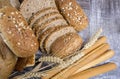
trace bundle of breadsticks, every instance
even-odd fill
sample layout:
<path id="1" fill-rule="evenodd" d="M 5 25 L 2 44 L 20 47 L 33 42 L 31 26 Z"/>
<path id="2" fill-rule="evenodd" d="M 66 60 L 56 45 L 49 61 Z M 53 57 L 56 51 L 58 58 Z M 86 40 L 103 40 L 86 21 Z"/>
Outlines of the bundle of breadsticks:
<path id="1" fill-rule="evenodd" d="M 115 63 L 109 62 L 105 64 L 100 64 L 103 62 L 109 59 L 114 56 L 114 52 L 111 48 L 110 50 L 110 46 L 107 42 L 107 38 L 105 36 L 101 36 L 102 30 L 101 28 L 85 43 L 81 36 L 78 34 L 88 26 L 88 19 L 85 13 L 81 7 L 77 2 L 76 0 L 0 0 L 0 79 L 27 79 L 31 78 L 38 79 L 38 78 L 45 79 L 88 79 L 93 77 L 107 72 L 113 70 L 117 67 Z M 39 49 L 43 55 L 38 57 L 38 54 L 40 54 Z M 25 70 L 29 68 L 33 68 L 32 69 L 26 72 Z M 25 72 L 20 75 L 19 76 L 20 72 Z"/>

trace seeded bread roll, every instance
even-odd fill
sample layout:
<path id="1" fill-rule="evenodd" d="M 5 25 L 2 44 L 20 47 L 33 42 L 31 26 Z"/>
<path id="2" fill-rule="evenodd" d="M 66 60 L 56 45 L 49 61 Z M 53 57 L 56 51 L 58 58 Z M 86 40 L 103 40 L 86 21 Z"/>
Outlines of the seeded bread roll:
<path id="1" fill-rule="evenodd" d="M 16 70 L 21 71 L 26 67 L 34 66 L 35 64 L 35 55 L 25 58 L 18 58 L 18 60 L 15 67 Z"/>
<path id="2" fill-rule="evenodd" d="M 53 42 L 58 38 L 68 33 L 76 33 L 76 32 L 73 27 L 69 26 L 65 26 L 67 27 L 61 27 L 57 29 L 48 35 L 46 39 L 45 38 L 44 47 L 47 53 L 50 53 L 50 48 Z"/>
<path id="3" fill-rule="evenodd" d="M 74 27 L 77 31 L 80 31 L 86 28 L 88 24 L 88 20 L 86 15 L 85 14 L 83 10 L 80 6 L 81 5 L 77 4 L 76 0 L 56 0 L 56 3 L 61 13 L 68 22 L 68 23 Z"/>
<path id="4" fill-rule="evenodd" d="M 38 50 L 38 43 L 37 39 L 34 34 L 30 27 L 27 24 L 27 23 L 23 17 L 15 8 L 11 7 L 5 7 L 1 9 L 0 10 L 0 29 L 1 35 L 5 42 L 8 46 L 13 52 L 13 53 L 19 57 L 28 57 L 34 55 Z"/>
<path id="5" fill-rule="evenodd" d="M 0 79 L 8 79 L 9 75 L 13 72 L 15 65 L 17 61 L 17 58 L 7 46 L 4 42 L 2 38 L 1 37 L 0 35 Z"/>
<path id="6" fill-rule="evenodd" d="M 55 40 L 51 46 L 50 51 L 51 49 L 50 53 L 53 53 L 51 54 L 57 57 L 63 58 L 66 57 L 66 56 L 71 54 L 80 49 L 82 44 L 82 38 L 76 33 L 67 33 L 67 34 L 60 37 Z"/>
<path id="7" fill-rule="evenodd" d="M 55 1 L 53 0 L 24 0 L 22 4 L 21 5 L 20 10 L 23 15 L 27 20 L 28 21 L 33 14 L 39 11 L 49 7 L 56 7 Z"/>

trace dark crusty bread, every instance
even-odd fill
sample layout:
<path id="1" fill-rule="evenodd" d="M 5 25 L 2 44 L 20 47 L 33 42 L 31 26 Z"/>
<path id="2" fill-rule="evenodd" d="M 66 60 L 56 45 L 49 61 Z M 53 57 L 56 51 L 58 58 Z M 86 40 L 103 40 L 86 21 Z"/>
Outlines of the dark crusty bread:
<path id="1" fill-rule="evenodd" d="M 45 16 L 47 14 L 54 12 L 58 12 L 58 9 L 55 7 L 48 7 L 50 8 L 46 8 L 37 12 L 38 13 L 33 14 L 33 16 L 31 16 L 28 22 L 31 27 L 32 27 L 36 20 L 43 16 Z"/>
<path id="2" fill-rule="evenodd" d="M 7 46 L 4 42 L 2 38 L 1 37 L 0 35 L 0 79 L 8 79 L 9 75 L 13 72 L 15 65 L 17 61 L 17 58 Z"/>
<path id="3" fill-rule="evenodd" d="M 46 8 L 51 7 L 56 7 L 55 1 L 53 0 L 24 0 L 22 4 L 21 5 L 20 10 L 24 17 L 25 17 L 28 21 L 30 17 L 35 13 Z"/>
<path id="4" fill-rule="evenodd" d="M 57 29 L 48 35 L 49 36 L 45 39 L 44 46 L 44 47 L 47 53 L 50 53 L 50 48 L 53 42 L 58 38 L 68 33 L 76 33 L 76 32 L 73 27 L 69 26 L 65 26 L 63 27 L 59 27 L 61 28 Z"/>
<path id="5" fill-rule="evenodd" d="M 34 30 L 36 36 L 39 37 L 39 34 L 43 32 L 42 31 L 47 27 L 47 25 L 54 21 L 58 19 L 63 19 L 63 17 L 59 16 L 56 17 L 51 19 L 45 22 L 40 25 L 36 26 L 33 30 Z"/>
<path id="6" fill-rule="evenodd" d="M 25 58 L 18 58 L 18 60 L 15 67 L 15 70 L 21 71 L 26 67 L 34 66 L 35 64 L 35 55 Z"/>
<path id="7" fill-rule="evenodd" d="M 68 23 L 74 27 L 77 31 L 80 31 L 86 28 L 88 24 L 88 20 L 86 15 L 85 14 L 83 10 L 80 6 L 81 5 L 77 4 L 76 0 L 55 0 L 58 7 L 61 13 L 68 22 Z"/>
<path id="8" fill-rule="evenodd" d="M 1 9 L 0 10 L 0 15 L 1 13 L 0 20 L 0 30 L 2 37 L 3 38 L 5 42 L 8 46 L 13 52 L 13 53 L 19 57 L 28 57 L 34 55 L 38 50 L 38 43 L 37 39 L 34 34 L 30 27 L 27 24 L 27 23 L 23 17 L 15 8 L 11 7 L 5 7 Z"/>
<path id="9" fill-rule="evenodd" d="M 44 53 L 46 53 L 45 49 L 44 48 L 44 42 L 48 35 L 52 33 L 54 31 L 59 29 L 63 27 L 64 27 L 68 26 L 66 25 L 61 26 L 63 25 L 59 26 L 51 27 L 39 35 L 40 50 Z"/>
<path id="10" fill-rule="evenodd" d="M 82 38 L 76 33 L 67 33 L 67 34 L 60 37 L 55 40 L 51 46 L 50 50 L 52 51 L 49 53 L 52 53 L 52 55 L 58 57 L 62 58 L 66 57 L 66 56 L 71 54 L 78 50 L 78 48 L 79 50 L 82 44 Z"/>

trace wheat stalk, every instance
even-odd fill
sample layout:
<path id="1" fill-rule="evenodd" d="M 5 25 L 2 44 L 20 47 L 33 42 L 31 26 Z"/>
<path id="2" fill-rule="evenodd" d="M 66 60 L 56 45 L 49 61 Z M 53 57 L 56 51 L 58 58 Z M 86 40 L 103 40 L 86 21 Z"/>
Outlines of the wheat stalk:
<path id="1" fill-rule="evenodd" d="M 61 64 L 64 63 L 63 59 L 59 58 L 60 57 L 48 56 L 44 56 L 42 57 L 37 61 L 42 62 L 49 62 Z"/>

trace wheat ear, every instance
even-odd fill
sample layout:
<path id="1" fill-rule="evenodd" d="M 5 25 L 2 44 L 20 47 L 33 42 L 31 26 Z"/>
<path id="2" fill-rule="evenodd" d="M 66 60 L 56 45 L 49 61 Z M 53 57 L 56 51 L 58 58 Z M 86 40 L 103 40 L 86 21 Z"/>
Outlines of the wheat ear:
<path id="1" fill-rule="evenodd" d="M 44 56 L 42 57 L 37 61 L 42 62 L 49 62 L 61 64 L 64 63 L 63 59 L 62 59 L 58 57 L 48 56 Z"/>
<path id="2" fill-rule="evenodd" d="M 102 28 L 99 28 L 101 29 L 97 29 L 99 30 L 92 36 L 88 42 L 84 47 L 83 49 L 87 49 L 93 45 L 94 45 L 94 44 L 98 39 L 100 36 L 102 32 Z"/>

